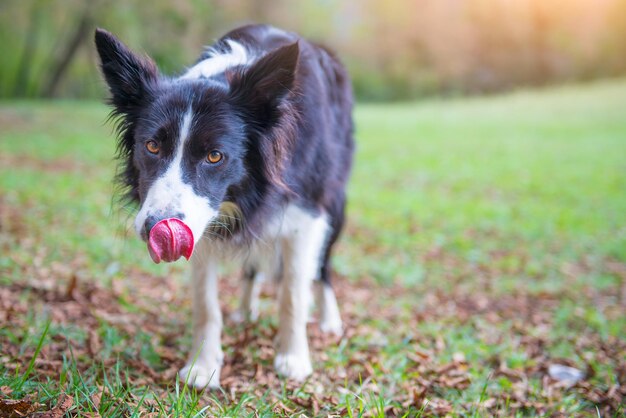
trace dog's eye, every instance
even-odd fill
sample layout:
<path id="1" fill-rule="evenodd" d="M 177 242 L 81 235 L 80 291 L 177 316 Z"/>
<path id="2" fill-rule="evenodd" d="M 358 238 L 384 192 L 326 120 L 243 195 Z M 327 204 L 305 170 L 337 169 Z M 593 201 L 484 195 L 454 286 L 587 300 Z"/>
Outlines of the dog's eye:
<path id="1" fill-rule="evenodd" d="M 157 154 L 160 150 L 160 147 L 158 143 L 154 140 L 150 140 L 145 143 L 146 148 L 149 152 L 153 154 Z"/>
<path id="2" fill-rule="evenodd" d="M 213 164 L 215 164 L 219 162 L 223 159 L 223 154 L 219 151 L 215 150 L 211 150 L 207 155 L 207 161 Z"/>

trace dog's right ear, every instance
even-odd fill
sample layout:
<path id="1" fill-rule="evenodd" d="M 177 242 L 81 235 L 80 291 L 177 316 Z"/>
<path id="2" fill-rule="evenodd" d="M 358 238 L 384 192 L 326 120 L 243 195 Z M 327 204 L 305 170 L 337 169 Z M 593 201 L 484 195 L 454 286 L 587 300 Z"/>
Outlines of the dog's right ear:
<path id="1" fill-rule="evenodd" d="M 159 78 L 159 73 L 155 63 L 147 57 L 141 57 L 135 54 L 112 34 L 105 30 L 98 28 L 95 33 L 95 44 L 101 60 L 101 68 L 112 95 L 111 102 L 120 112 L 128 112 L 149 100 L 151 93 Z"/>

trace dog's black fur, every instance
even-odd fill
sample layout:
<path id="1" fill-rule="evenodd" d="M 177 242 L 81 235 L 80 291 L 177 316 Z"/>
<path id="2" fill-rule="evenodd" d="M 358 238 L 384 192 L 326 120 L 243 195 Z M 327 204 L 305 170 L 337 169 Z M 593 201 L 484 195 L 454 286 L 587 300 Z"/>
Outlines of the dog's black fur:
<path id="1" fill-rule="evenodd" d="M 194 333 L 192 354 L 179 375 L 195 387 L 218 387 L 222 357 L 220 338 L 222 323 L 215 268 L 224 249 L 248 248 L 250 255 L 244 261 L 244 277 L 253 278 L 256 272 L 283 275 L 275 368 L 281 375 L 302 380 L 312 372 L 306 334 L 307 313 L 311 279 L 318 278 L 325 284 L 320 289 L 320 329 L 340 335 L 342 323 L 328 276 L 331 250 L 344 224 L 345 191 L 353 156 L 352 92 L 346 71 L 332 53 L 293 34 L 263 24 L 242 27 L 225 35 L 188 70 L 176 78 L 161 75 L 151 59 L 136 55 L 111 34 L 98 29 L 94 37 L 101 60 L 101 68 L 110 89 L 110 102 L 119 138 L 118 155 L 121 161 L 118 179 L 127 199 L 140 205 L 134 227 L 146 242 L 154 261 L 174 261 L 181 256 L 190 257 L 194 244 L 202 244 L 201 255 L 192 259 L 194 288 Z M 242 308 L 253 316 L 252 302 L 254 281 L 245 282 Z M 237 222 L 220 223 L 229 219 L 228 207 L 235 211 Z M 271 258 L 279 265 L 267 266 L 262 257 Z"/>

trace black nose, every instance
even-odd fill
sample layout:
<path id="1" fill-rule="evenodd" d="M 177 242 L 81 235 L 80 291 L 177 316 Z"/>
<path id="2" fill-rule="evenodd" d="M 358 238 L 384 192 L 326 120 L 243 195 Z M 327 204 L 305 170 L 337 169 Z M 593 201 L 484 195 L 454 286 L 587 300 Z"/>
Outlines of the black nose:
<path id="1" fill-rule="evenodd" d="M 144 238 L 148 238 L 153 227 L 159 222 L 164 219 L 171 218 L 177 218 L 184 221 L 184 215 L 181 213 L 174 213 L 176 214 L 168 215 L 159 214 L 153 215 L 149 215 L 146 219 L 144 226 L 143 232 Z"/>
<path id="2" fill-rule="evenodd" d="M 145 237 L 148 237 L 151 230 L 161 219 L 160 217 L 152 215 L 147 217 L 145 222 L 144 225 L 144 231 Z"/>

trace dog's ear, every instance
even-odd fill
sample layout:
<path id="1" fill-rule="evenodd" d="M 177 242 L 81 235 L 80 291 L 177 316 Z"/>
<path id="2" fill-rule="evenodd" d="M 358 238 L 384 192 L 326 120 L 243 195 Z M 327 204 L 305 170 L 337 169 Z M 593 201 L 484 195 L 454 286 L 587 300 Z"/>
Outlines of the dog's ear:
<path id="1" fill-rule="evenodd" d="M 101 68 L 112 95 L 111 103 L 121 112 L 128 112 L 148 99 L 159 78 L 158 70 L 155 63 L 147 57 L 141 57 L 135 54 L 112 34 L 102 29 L 98 28 L 95 33 L 95 42 L 101 61 Z"/>
<path id="2" fill-rule="evenodd" d="M 238 105 L 246 109 L 267 123 L 272 121 L 277 116 L 276 109 L 281 102 L 294 88 L 296 72 L 299 55 L 299 43 L 295 43 L 281 47 L 271 52 L 247 69 L 241 68 L 226 72 L 226 77 L 229 82 L 231 99 Z"/>

